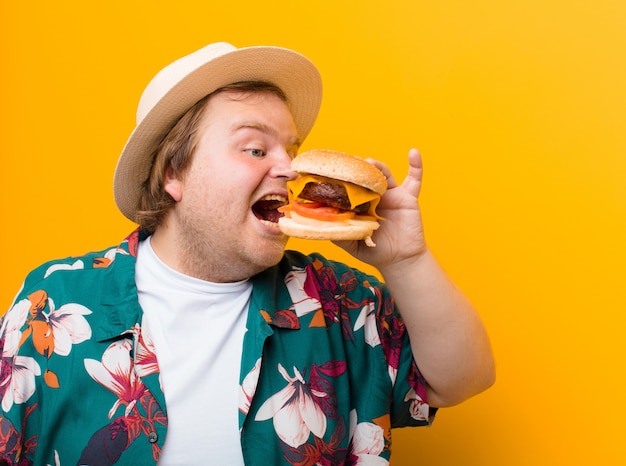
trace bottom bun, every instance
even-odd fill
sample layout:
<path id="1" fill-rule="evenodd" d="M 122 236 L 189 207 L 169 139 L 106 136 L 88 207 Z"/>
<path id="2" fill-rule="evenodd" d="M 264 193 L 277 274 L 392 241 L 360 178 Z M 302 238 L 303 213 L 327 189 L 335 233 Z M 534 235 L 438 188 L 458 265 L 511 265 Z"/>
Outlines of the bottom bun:
<path id="1" fill-rule="evenodd" d="M 340 223 L 334 222 L 326 222 L 307 218 L 305 223 L 289 217 L 282 217 L 278 223 L 279 228 L 285 234 L 289 236 L 305 239 L 322 240 L 358 240 L 365 239 L 368 246 L 375 246 L 371 239 L 371 234 L 379 227 L 379 223 L 375 221 L 361 220 L 352 220 Z"/>

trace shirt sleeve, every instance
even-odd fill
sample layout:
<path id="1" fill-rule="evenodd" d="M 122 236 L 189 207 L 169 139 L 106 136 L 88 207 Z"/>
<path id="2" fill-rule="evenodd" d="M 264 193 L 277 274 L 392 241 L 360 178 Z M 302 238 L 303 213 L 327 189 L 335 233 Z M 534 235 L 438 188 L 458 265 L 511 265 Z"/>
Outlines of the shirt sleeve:
<path id="1" fill-rule="evenodd" d="M 376 309 L 377 327 L 383 353 L 388 365 L 389 376 L 393 384 L 391 412 L 391 427 L 421 426 L 428 425 L 433 421 L 436 410 L 429 407 L 427 398 L 426 381 L 420 372 L 412 352 L 411 346 L 407 329 L 393 298 L 384 284 L 373 277 L 368 277 L 363 283 L 370 285 L 372 292 L 376 297 Z"/>
<path id="2" fill-rule="evenodd" d="M 318 261 L 325 266 L 316 266 L 321 288 L 330 288 L 333 296 L 342 295 L 340 299 L 342 308 L 356 308 L 357 314 L 349 313 L 350 327 L 359 332 L 365 332 L 358 339 L 363 339 L 366 346 L 385 361 L 384 367 L 372 363 L 360 369 L 366 372 L 377 371 L 369 375 L 378 382 L 385 385 L 390 384 L 389 395 L 390 399 L 389 414 L 391 427 L 421 426 L 429 425 L 433 421 L 436 410 L 429 407 L 427 397 L 427 384 L 419 369 L 413 356 L 412 349 L 405 323 L 386 285 L 376 277 L 339 262 L 329 261 L 317 254 L 312 254 L 313 262 Z M 332 274 L 325 272 L 325 267 L 332 269 Z M 335 285 L 330 285 L 334 280 L 338 280 Z M 356 364 L 354 358 L 350 364 Z"/>
<path id="3" fill-rule="evenodd" d="M 31 455 L 37 443 L 37 435 L 31 436 L 22 430 L 35 409 L 31 402 L 35 397 L 36 388 L 35 377 L 41 375 L 41 368 L 35 359 L 28 355 L 21 354 L 19 351 L 24 325 L 33 305 L 31 300 L 22 298 L 18 295 L 16 301 L 13 305 L 0 320 L 0 407 L 0 459 L 11 465 L 20 463 L 22 459 Z"/>

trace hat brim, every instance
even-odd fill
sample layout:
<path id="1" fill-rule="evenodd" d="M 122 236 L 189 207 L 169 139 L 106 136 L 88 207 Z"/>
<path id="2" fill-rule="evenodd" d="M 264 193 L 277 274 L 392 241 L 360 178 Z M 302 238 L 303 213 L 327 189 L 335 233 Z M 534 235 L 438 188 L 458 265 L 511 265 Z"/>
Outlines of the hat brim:
<path id="1" fill-rule="evenodd" d="M 135 222 L 143 185 L 149 174 L 152 162 L 151 157 L 158 144 L 185 112 L 201 99 L 220 88 L 239 81 L 264 81 L 274 84 L 284 92 L 300 139 L 304 140 L 314 125 L 321 105 L 322 89 L 321 77 L 315 65 L 304 56 L 291 50 L 278 47 L 259 47 L 236 48 L 197 66 L 168 89 L 138 123 L 128 140 L 119 158 L 114 177 L 114 197 L 119 209 L 126 217 Z"/>

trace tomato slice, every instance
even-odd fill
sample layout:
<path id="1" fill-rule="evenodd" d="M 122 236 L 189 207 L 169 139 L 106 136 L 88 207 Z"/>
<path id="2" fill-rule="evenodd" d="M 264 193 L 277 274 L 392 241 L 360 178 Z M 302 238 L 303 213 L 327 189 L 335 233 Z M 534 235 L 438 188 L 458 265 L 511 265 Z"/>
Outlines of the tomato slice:
<path id="1" fill-rule="evenodd" d="M 291 203 L 294 211 L 300 215 L 311 218 L 324 221 L 338 221 L 349 220 L 355 216 L 355 212 L 342 210 L 325 204 L 320 202 L 308 202 L 304 203 L 295 201 Z"/>

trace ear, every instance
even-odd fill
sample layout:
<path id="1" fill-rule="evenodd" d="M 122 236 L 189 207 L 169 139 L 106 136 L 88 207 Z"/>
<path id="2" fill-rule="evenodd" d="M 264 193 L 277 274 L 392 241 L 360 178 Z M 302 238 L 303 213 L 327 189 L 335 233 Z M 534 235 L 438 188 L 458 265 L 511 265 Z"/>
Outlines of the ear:
<path id="1" fill-rule="evenodd" d="M 171 166 L 168 166 L 165 174 L 164 183 L 164 189 L 177 203 L 182 199 L 183 189 L 183 181 L 175 173 Z"/>

